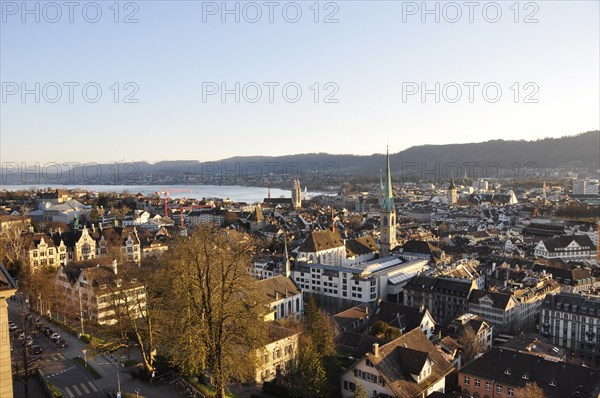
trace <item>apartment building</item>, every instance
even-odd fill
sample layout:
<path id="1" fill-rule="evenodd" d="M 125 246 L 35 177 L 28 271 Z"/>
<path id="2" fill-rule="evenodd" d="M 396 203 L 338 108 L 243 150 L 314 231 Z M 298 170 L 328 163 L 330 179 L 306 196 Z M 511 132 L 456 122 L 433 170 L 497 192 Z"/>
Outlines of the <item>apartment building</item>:
<path id="1" fill-rule="evenodd" d="M 463 395 L 476 398 L 483 397 L 515 397 L 515 391 L 529 383 L 535 383 L 543 390 L 544 396 L 549 398 L 560 397 L 598 397 L 600 393 L 600 372 L 596 369 L 588 368 L 567 363 L 547 360 L 537 356 L 500 348 L 494 348 L 473 361 L 459 371 L 458 383 Z"/>
<path id="2" fill-rule="evenodd" d="M 562 292 L 560 293 L 547 295 L 541 307 L 540 328 L 540 333 L 550 338 L 556 346 L 569 348 L 581 359 L 594 366 L 600 366 L 600 296 L 582 295 Z"/>
<path id="3" fill-rule="evenodd" d="M 404 289 L 404 305 L 418 307 L 423 306 L 429 310 L 437 323 L 444 325 L 448 323 L 452 320 L 468 311 L 468 301 L 472 291 L 477 290 L 477 284 L 475 279 L 463 278 L 456 278 L 448 276 L 444 276 L 420 274 L 411 279 L 406 285 Z"/>

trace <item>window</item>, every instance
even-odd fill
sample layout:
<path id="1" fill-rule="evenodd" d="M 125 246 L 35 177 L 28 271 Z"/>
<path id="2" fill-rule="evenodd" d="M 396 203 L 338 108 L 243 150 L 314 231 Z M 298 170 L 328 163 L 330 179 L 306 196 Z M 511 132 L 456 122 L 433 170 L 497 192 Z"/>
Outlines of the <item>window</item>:
<path id="1" fill-rule="evenodd" d="M 485 385 L 485 390 L 487 391 L 491 391 L 491 382 L 486 382 Z"/>
<path id="2" fill-rule="evenodd" d="M 508 387 L 507 390 L 507 392 L 508 396 L 513 397 L 514 397 L 514 392 L 513 388 Z"/>
<path id="3" fill-rule="evenodd" d="M 466 385 L 470 385 L 470 377 L 465 376 L 464 379 L 464 384 Z"/>
<path id="4" fill-rule="evenodd" d="M 502 394 L 503 388 L 503 386 L 501 385 L 497 385 L 496 388 L 496 393 L 498 394 Z"/>
<path id="5" fill-rule="evenodd" d="M 345 390 L 354 392 L 356 388 L 356 387 L 355 383 L 348 381 L 344 380 L 344 388 Z"/>
<path id="6" fill-rule="evenodd" d="M 479 379 L 475 379 L 474 381 L 474 385 L 476 388 L 480 388 L 480 381 Z"/>

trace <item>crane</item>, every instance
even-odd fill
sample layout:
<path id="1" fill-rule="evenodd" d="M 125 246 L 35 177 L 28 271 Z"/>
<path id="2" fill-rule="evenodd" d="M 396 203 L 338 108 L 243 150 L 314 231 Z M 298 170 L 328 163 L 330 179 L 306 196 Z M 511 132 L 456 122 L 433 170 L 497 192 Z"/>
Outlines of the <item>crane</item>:
<path id="1" fill-rule="evenodd" d="M 164 194 L 164 215 L 165 217 L 169 217 L 168 206 L 169 195 L 172 193 L 191 193 L 192 191 L 190 190 L 173 188 L 173 189 L 168 190 L 164 189 L 163 191 L 156 192 L 156 194 L 160 196 Z"/>

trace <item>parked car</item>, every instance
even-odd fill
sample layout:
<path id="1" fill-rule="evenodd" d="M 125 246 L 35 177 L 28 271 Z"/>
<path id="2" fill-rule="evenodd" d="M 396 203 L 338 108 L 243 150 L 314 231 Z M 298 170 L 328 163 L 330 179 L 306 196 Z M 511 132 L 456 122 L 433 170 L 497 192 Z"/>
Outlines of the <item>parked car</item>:
<path id="1" fill-rule="evenodd" d="M 61 340 L 56 341 L 56 345 L 60 348 L 63 348 L 68 346 L 68 343 L 63 339 L 59 339 Z"/>
<path id="2" fill-rule="evenodd" d="M 24 331 L 20 330 L 17 330 L 15 333 L 16 338 L 19 340 L 24 340 L 26 336 Z"/>
<path id="3" fill-rule="evenodd" d="M 61 336 L 57 333 L 53 333 L 50 337 L 51 341 L 57 341 L 61 339 Z"/>
<path id="4" fill-rule="evenodd" d="M 25 346 L 29 346 L 33 345 L 33 338 L 31 336 L 27 336 L 24 341 L 24 344 Z"/>
<path id="5" fill-rule="evenodd" d="M 17 325 L 13 323 L 14 324 L 9 324 L 9 330 L 11 331 L 13 331 L 19 328 L 18 327 Z"/>
<path id="6" fill-rule="evenodd" d="M 55 333 L 54 332 L 51 328 L 50 328 L 48 328 L 44 330 L 44 334 L 48 335 L 46 336 L 50 336 Z"/>
<path id="7" fill-rule="evenodd" d="M 42 348 L 38 345 L 33 345 L 28 349 L 30 354 L 35 355 L 39 355 L 43 352 Z"/>

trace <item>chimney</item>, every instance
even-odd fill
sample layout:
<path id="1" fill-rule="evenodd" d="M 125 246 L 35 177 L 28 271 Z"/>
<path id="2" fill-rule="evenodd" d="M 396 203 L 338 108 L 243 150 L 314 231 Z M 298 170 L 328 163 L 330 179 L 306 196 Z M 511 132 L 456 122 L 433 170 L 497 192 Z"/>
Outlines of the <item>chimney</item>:
<path id="1" fill-rule="evenodd" d="M 115 258 L 112 262 L 112 266 L 114 274 L 117 275 L 118 273 L 118 268 L 117 261 Z"/>
<path id="2" fill-rule="evenodd" d="M 95 225 L 96 224 L 92 223 L 92 230 L 94 234 L 95 232 Z"/>
<path id="3" fill-rule="evenodd" d="M 365 314 L 367 314 L 368 316 L 369 312 L 369 308 L 367 305 L 365 308 Z"/>
<path id="4" fill-rule="evenodd" d="M 379 345 L 378 343 L 374 343 L 372 347 L 373 353 L 374 356 L 377 357 L 379 356 Z"/>
<path id="5" fill-rule="evenodd" d="M 51 237 L 53 237 L 53 233 L 54 233 L 52 228 L 50 228 L 49 231 Z"/>
<path id="6" fill-rule="evenodd" d="M 62 229 L 60 226 L 58 229 L 59 236 L 63 235 L 62 234 Z"/>
<path id="7" fill-rule="evenodd" d="M 279 292 L 275 291 L 275 300 L 279 300 Z"/>

